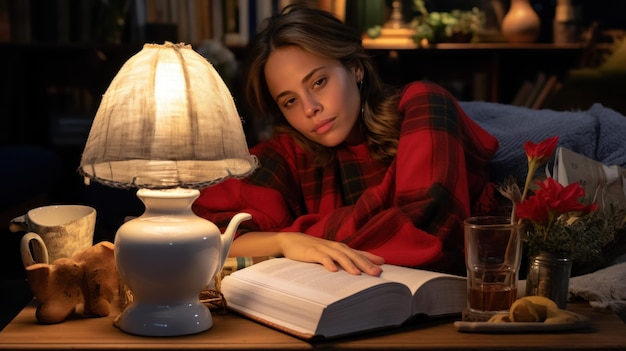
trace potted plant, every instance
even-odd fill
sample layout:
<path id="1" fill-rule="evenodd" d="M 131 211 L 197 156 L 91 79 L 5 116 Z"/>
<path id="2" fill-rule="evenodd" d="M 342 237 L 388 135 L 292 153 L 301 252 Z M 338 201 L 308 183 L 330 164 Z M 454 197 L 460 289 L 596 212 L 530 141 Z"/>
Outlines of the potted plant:
<path id="1" fill-rule="evenodd" d="M 413 37 L 414 42 L 421 47 L 443 42 L 472 42 L 477 40 L 477 34 L 484 28 L 486 19 L 483 11 L 474 6 L 471 10 L 466 10 L 454 9 L 449 12 L 429 12 L 426 8 L 423 0 L 414 0 L 414 6 L 419 15 L 414 17 L 411 23 L 411 27 L 415 29 L 415 33 Z"/>
<path id="2" fill-rule="evenodd" d="M 526 287 L 526 295 L 541 295 L 553 300 L 563 309 L 567 301 L 568 285 L 573 262 L 584 263 L 595 260 L 603 254 L 603 249 L 615 241 L 617 232 L 624 224 L 624 212 L 614 208 L 602 211 L 598 210 L 597 203 L 586 204 L 580 201 L 586 191 L 578 182 L 564 186 L 552 177 L 534 181 L 536 187 L 532 189 L 535 171 L 550 159 L 558 143 L 558 137 L 551 137 L 537 144 L 528 140 L 524 145 L 528 162 L 528 170 L 522 194 L 514 179 L 510 178 L 499 189 L 504 196 L 512 201 L 512 209 L 511 220 L 519 223 L 523 231 L 529 259 L 529 266 Z"/>

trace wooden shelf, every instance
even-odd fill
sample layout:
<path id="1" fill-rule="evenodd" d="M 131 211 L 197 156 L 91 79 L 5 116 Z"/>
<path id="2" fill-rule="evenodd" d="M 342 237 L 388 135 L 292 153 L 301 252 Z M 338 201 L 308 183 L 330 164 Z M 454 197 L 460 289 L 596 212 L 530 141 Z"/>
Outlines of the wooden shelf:
<path id="1" fill-rule="evenodd" d="M 400 37 L 371 39 L 365 36 L 362 40 L 363 46 L 369 50 L 412 50 L 416 49 L 423 50 L 574 50 L 578 51 L 584 49 L 586 45 L 585 43 L 567 43 L 563 44 L 545 43 L 490 43 L 486 42 L 476 43 L 443 43 L 433 44 L 426 47 L 418 47 L 411 38 L 404 38 Z"/>
<path id="2" fill-rule="evenodd" d="M 545 43 L 442 43 L 418 48 L 411 39 L 394 37 L 378 39 L 363 38 L 364 47 L 371 53 L 384 80 L 392 84 L 404 84 L 410 81 L 425 79 L 437 82 L 447 88 L 460 100 L 473 100 L 506 103 L 510 103 L 524 80 L 533 80 L 540 71 L 548 75 L 555 75 L 560 79 L 564 79 L 571 68 L 577 67 L 586 48 L 584 43 L 559 44 Z"/>

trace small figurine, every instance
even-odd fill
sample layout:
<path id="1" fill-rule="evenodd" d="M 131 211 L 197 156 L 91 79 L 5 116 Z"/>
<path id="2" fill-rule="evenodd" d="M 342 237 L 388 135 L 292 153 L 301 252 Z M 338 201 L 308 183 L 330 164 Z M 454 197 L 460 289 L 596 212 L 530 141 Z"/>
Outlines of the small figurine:
<path id="1" fill-rule="evenodd" d="M 111 242 L 103 241 L 80 253 L 71 258 L 60 258 L 49 264 L 45 263 L 36 263 L 25 267 L 28 282 L 34 295 L 39 303 L 36 312 L 36 319 L 42 324 L 51 324 L 63 322 L 73 313 L 78 311 L 77 305 L 83 304 L 82 314 L 89 316 L 108 316 L 111 311 L 111 304 L 117 295 L 119 288 L 119 280 L 114 258 L 114 246 Z"/>

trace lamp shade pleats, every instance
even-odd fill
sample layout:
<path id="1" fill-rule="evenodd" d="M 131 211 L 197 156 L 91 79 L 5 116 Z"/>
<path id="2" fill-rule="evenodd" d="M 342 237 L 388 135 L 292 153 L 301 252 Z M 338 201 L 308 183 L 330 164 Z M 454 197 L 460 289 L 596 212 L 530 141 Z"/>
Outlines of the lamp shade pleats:
<path id="1" fill-rule="evenodd" d="M 257 167 L 257 159 L 249 153 L 240 118 L 229 90 L 218 73 L 206 59 L 194 51 L 190 45 L 167 43 L 162 45 L 145 44 L 142 50 L 127 61 L 112 81 L 104 95 L 92 125 L 81 160 L 79 172 L 87 178 L 110 186 L 161 189 L 177 187 L 202 188 L 232 177 L 245 177 Z"/>

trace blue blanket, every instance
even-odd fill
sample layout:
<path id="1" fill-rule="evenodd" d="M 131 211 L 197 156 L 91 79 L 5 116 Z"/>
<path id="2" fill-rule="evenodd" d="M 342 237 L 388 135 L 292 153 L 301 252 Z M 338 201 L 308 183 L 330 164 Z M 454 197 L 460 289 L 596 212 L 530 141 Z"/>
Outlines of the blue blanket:
<path id="1" fill-rule="evenodd" d="M 626 168 L 626 117 L 615 111 L 596 103 L 586 111 L 572 111 L 536 110 L 504 104 L 485 102 L 472 101 L 459 103 L 471 118 L 498 139 L 500 147 L 492 161 L 490 171 L 495 182 L 502 182 L 509 174 L 519 179 L 525 179 L 527 168 L 527 162 L 523 143 L 529 140 L 539 142 L 548 137 L 559 135 L 559 145 L 608 165 L 618 165 Z"/>

